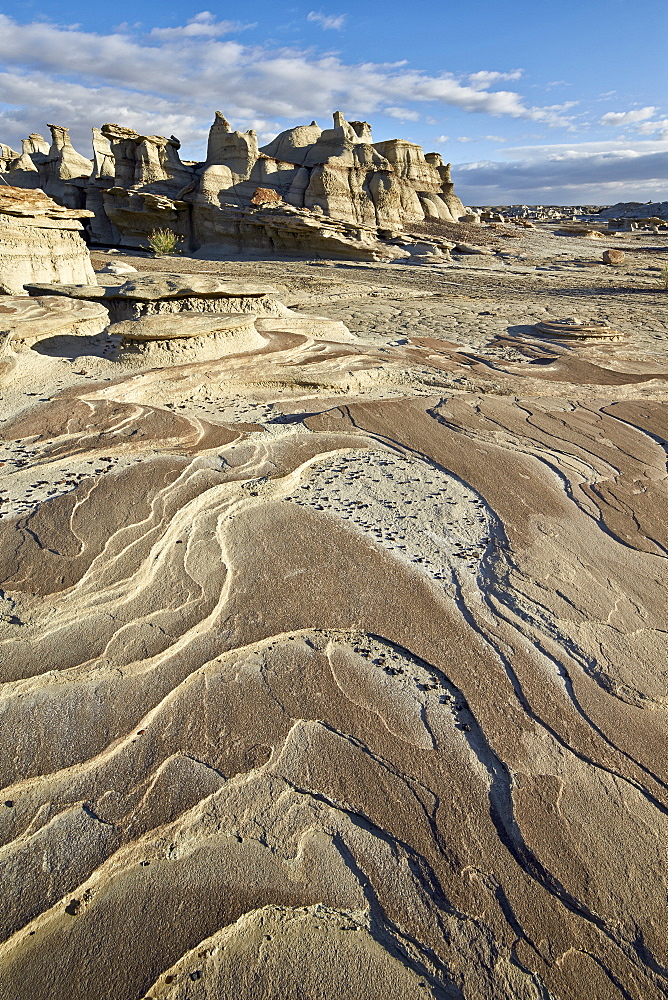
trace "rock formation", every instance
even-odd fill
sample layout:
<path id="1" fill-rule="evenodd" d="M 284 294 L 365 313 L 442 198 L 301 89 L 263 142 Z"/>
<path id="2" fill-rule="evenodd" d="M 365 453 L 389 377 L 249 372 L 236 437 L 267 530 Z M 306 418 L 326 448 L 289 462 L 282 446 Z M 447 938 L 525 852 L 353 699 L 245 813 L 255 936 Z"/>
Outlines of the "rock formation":
<path id="1" fill-rule="evenodd" d="M 95 278 L 87 247 L 80 235 L 83 229 L 80 219 L 90 217 L 92 213 L 86 210 L 63 208 L 38 189 L 28 189 L 0 185 L 0 292 L 18 295 L 24 294 L 24 285 L 31 282 L 65 282 L 95 284 Z"/>
<path id="2" fill-rule="evenodd" d="M 264 347 L 265 341 L 256 328 L 252 313 L 188 313 L 144 316 L 136 320 L 127 320 L 113 325 L 109 331 L 110 337 L 120 337 L 116 355 L 125 364 L 135 364 L 139 367 L 162 366 L 215 359 L 227 354 L 242 353 Z"/>
<path id="3" fill-rule="evenodd" d="M 374 144 L 368 122 L 349 122 L 337 111 L 332 128 L 323 130 L 315 123 L 286 130 L 261 149 L 255 131 L 236 132 L 218 111 L 209 134 L 206 160 L 202 163 L 182 162 L 177 138 L 141 134 L 120 125 L 108 124 L 93 130 L 93 162 L 74 152 L 66 129 L 51 125 L 52 143 L 48 149 L 40 136 L 29 137 L 20 156 L 4 146 L 0 163 L 19 186 L 39 187 L 68 207 L 87 207 L 93 214 L 89 228 L 93 242 L 142 247 L 153 228 L 169 228 L 181 237 L 190 251 L 211 252 L 254 249 L 371 259 L 397 257 L 397 250 L 384 245 L 381 238 L 411 222 L 435 219 L 454 222 L 466 213 L 454 191 L 448 167 L 437 152 L 425 155 L 419 145 L 398 139 Z"/>
<path id="4" fill-rule="evenodd" d="M 69 298 L 100 302 L 106 307 L 112 323 L 128 319 L 177 313 L 245 313 L 279 316 L 287 312 L 286 307 L 278 300 L 274 286 L 224 280 L 208 275 L 183 275 L 160 272 L 128 279 L 120 282 L 101 285 L 29 284 L 26 288 L 30 295 L 59 295 Z"/>

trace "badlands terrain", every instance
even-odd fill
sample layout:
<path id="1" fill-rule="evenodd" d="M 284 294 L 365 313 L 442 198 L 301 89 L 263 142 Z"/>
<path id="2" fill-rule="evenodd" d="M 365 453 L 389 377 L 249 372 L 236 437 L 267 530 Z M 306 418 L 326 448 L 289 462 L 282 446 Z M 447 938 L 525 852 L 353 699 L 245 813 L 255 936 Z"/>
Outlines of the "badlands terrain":
<path id="1" fill-rule="evenodd" d="M 668 234 L 643 232 L 592 239 L 560 233 L 557 225 L 482 227 L 432 222 L 420 229 L 491 251 L 369 262 L 233 256 L 212 260 L 93 250 L 98 279 L 120 284 L 110 265 L 127 264 L 140 272 L 216 278 L 265 288 L 274 307 L 244 326 L 236 350 L 203 356 L 196 347 L 119 349 L 122 330 L 88 329 L 96 305 L 75 334 L 45 328 L 37 299 L 22 346 L 6 357 L 1 416 L 0 635 L 2 748 L 0 997 L 4 1000 L 256 1000 L 278 998 L 493 1000 L 659 1000 L 668 994 L 666 728 L 668 535 L 665 468 L 668 295 L 657 279 L 668 258 Z M 569 318 L 603 323 L 599 338 L 574 338 L 535 328 Z M 606 248 L 624 249 L 619 266 L 600 263 Z"/>

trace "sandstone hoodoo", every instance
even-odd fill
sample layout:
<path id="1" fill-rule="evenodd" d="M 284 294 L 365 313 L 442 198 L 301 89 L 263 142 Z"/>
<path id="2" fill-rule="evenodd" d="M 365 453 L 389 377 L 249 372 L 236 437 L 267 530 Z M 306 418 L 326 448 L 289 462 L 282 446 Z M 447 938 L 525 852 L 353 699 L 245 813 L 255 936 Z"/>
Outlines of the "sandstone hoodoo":
<path id="1" fill-rule="evenodd" d="M 145 246 L 150 231 L 164 227 L 179 235 L 190 251 L 219 252 L 223 249 L 256 249 L 369 259 L 401 257 L 403 253 L 382 238 L 410 223 L 427 219 L 454 222 L 468 215 L 454 191 L 449 168 L 438 153 L 425 154 L 418 144 L 399 139 L 373 143 L 369 123 L 347 121 L 341 113 L 335 113 L 332 128 L 322 130 L 315 122 L 286 130 L 262 148 L 254 131 L 236 132 L 219 111 L 210 130 L 206 160 L 200 164 L 180 160 L 178 139 L 139 133 L 120 125 L 108 124 L 93 130 L 93 161 L 74 152 L 66 129 L 50 126 L 53 141 L 50 147 L 37 135 L 26 140 L 21 156 L 4 146 L 0 162 L 13 185 L 39 187 L 64 204 L 88 209 L 92 214 L 89 226 L 93 242 L 132 247 Z"/>

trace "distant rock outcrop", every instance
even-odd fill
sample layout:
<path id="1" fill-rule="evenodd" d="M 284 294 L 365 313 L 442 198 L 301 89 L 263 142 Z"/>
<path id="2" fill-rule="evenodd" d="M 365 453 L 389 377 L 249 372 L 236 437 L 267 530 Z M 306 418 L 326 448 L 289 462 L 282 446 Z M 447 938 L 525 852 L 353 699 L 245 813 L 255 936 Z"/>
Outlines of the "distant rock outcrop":
<path id="1" fill-rule="evenodd" d="M 93 130 L 93 162 L 75 152 L 66 129 L 51 125 L 51 147 L 38 135 L 29 136 L 20 155 L 7 147 L 0 147 L 0 166 L 18 187 L 41 187 L 59 202 L 73 208 L 85 207 L 93 213 L 90 225 L 91 239 L 97 243 L 142 246 L 152 228 L 169 228 L 181 237 L 191 252 L 253 249 L 370 259 L 401 257 L 401 251 L 382 242 L 384 234 L 402 229 L 404 225 L 429 219 L 456 222 L 466 211 L 455 194 L 448 167 L 438 153 L 425 154 L 419 145 L 398 139 L 373 144 L 368 122 L 349 122 L 337 111 L 332 128 L 323 130 L 315 123 L 286 130 L 262 148 L 254 131 L 235 132 L 221 112 L 217 112 L 209 136 L 206 160 L 202 164 L 181 161 L 178 138 L 142 134 L 114 123 Z"/>
<path id="2" fill-rule="evenodd" d="M 618 203 L 602 210 L 598 214 L 603 219 L 626 219 L 638 221 L 653 220 L 661 221 L 668 220 L 668 200 L 663 202 L 647 203 L 630 202 L 626 203 Z"/>

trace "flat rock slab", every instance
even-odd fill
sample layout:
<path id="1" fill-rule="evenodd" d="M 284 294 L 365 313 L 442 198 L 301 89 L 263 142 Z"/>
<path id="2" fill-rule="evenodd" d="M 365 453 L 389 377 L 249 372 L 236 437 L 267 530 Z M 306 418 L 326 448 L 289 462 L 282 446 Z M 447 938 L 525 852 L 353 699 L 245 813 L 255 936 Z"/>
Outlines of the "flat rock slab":
<path id="1" fill-rule="evenodd" d="M 94 212 L 83 209 L 71 209 L 60 206 L 55 202 L 39 188 L 31 189 L 11 186 L 6 184 L 0 190 L 0 214 L 28 218 L 67 220 L 74 220 L 93 217 Z"/>
<path id="2" fill-rule="evenodd" d="M 160 273 L 131 278 L 119 285 L 57 285 L 33 284 L 26 286 L 30 295 L 53 294 L 82 299 L 126 299 L 150 302 L 168 299 L 191 298 L 259 298 L 278 293 L 274 286 L 222 280 L 211 275 L 187 275 Z"/>
<path id="3" fill-rule="evenodd" d="M 231 314 L 240 312 L 267 315 L 283 315 L 287 308 L 277 299 L 278 291 L 274 286 L 223 280 L 211 275 L 182 275 L 166 273 L 136 276 L 118 284 L 112 281 L 101 285 L 57 285 L 25 284 L 30 295 L 56 294 L 73 299 L 97 300 L 105 304 L 112 323 L 128 320 L 135 320 L 143 316 L 187 312 Z"/>
<path id="4" fill-rule="evenodd" d="M 541 333 L 556 337 L 589 340 L 594 339 L 619 340 L 623 338 L 623 334 L 599 321 L 577 322 L 571 319 L 558 321 L 542 322 L 536 325 L 535 329 Z"/>
<path id="5" fill-rule="evenodd" d="M 105 329 L 109 322 L 108 313 L 103 305 L 93 302 L 69 299 L 54 295 L 36 298 L 25 296 L 1 296 L 0 301 L 0 332 L 7 335 L 14 342 L 32 342 L 56 335 L 94 335 Z"/>
<path id="6" fill-rule="evenodd" d="M 128 320 L 113 324 L 109 331 L 110 335 L 120 335 L 126 341 L 148 342 L 153 341 L 186 339 L 216 334 L 232 334 L 238 331 L 252 329 L 255 325 L 253 316 L 249 314 L 201 313 L 179 313 L 147 316 L 134 320 Z"/>

